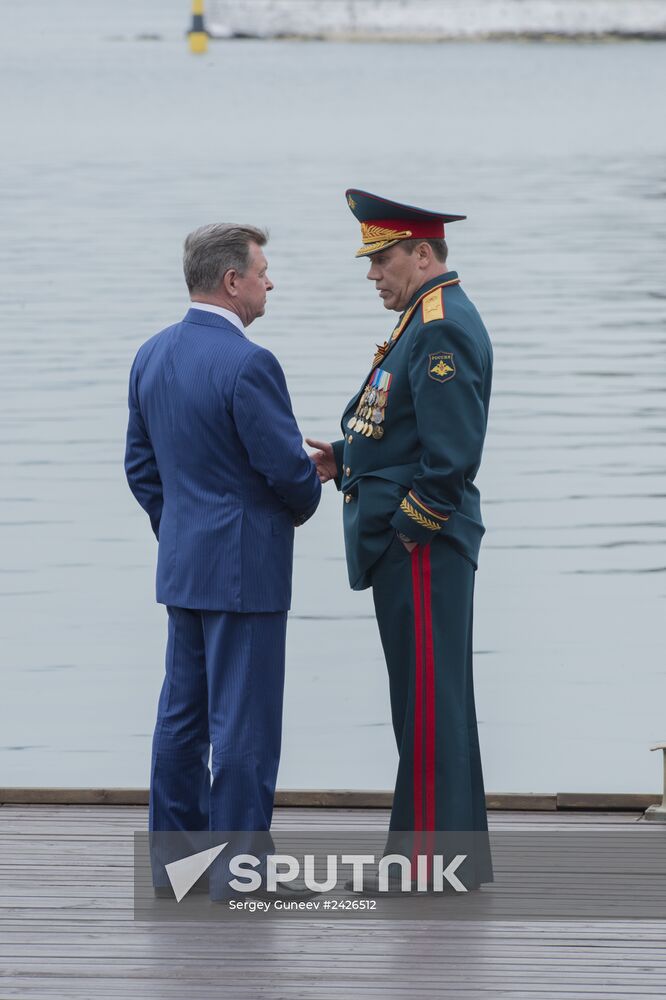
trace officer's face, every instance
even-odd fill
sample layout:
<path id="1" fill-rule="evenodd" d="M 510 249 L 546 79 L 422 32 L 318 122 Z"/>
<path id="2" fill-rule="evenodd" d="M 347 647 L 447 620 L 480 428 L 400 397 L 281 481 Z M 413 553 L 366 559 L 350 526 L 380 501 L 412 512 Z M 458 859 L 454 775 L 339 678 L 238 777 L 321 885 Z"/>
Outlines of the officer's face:
<path id="1" fill-rule="evenodd" d="M 418 288 L 423 284 L 423 270 L 418 253 L 409 254 L 398 244 L 385 250 L 377 252 L 370 257 L 370 268 L 367 276 L 369 280 L 374 281 L 385 308 L 389 310 L 402 311 Z"/>
<path id="2" fill-rule="evenodd" d="M 267 294 L 274 286 L 267 274 L 267 260 L 261 248 L 253 242 L 249 248 L 249 263 L 244 275 L 236 275 L 235 282 L 237 293 L 239 314 L 245 326 L 249 325 L 254 319 L 264 314 Z"/>

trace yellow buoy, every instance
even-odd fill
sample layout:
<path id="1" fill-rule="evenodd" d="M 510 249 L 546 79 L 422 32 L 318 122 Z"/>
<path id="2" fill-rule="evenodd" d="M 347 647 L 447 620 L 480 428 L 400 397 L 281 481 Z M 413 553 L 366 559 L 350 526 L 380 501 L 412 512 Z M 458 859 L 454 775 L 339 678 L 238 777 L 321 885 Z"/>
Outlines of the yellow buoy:
<path id="1" fill-rule="evenodd" d="M 191 52 L 197 54 L 205 53 L 208 48 L 208 36 L 204 24 L 204 0 L 192 0 L 192 25 L 189 35 L 189 47 Z"/>

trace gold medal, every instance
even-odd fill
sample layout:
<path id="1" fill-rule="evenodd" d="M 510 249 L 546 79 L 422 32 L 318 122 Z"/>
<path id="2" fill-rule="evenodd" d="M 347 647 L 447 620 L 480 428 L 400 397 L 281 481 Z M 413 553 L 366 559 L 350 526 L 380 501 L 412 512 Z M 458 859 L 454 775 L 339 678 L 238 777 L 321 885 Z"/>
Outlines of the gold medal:
<path id="1" fill-rule="evenodd" d="M 373 439 L 378 440 L 382 438 L 384 433 L 384 427 L 377 425 L 372 429 L 372 435 Z"/>
<path id="2" fill-rule="evenodd" d="M 364 432 L 365 436 L 367 437 L 371 437 L 372 435 L 372 427 L 370 424 L 366 424 L 366 428 Z"/>
<path id="3" fill-rule="evenodd" d="M 384 390 L 380 390 L 377 396 L 376 405 L 379 407 L 384 408 L 385 404 L 386 404 L 387 394 Z"/>
<path id="4" fill-rule="evenodd" d="M 352 430 L 355 428 L 356 424 L 356 417 L 354 416 L 349 420 L 347 425 L 348 429 Z"/>

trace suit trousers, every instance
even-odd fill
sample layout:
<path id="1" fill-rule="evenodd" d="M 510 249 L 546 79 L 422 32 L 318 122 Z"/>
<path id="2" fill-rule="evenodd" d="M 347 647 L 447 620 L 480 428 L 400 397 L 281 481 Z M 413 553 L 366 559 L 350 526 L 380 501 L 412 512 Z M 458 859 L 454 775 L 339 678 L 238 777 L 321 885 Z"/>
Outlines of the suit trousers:
<path id="1" fill-rule="evenodd" d="M 396 535 L 370 572 L 376 616 L 388 670 L 393 728 L 399 754 L 399 762 L 390 824 L 392 851 L 400 841 L 399 831 L 411 831 L 412 842 L 419 846 L 419 836 L 428 831 L 477 831 L 473 838 L 476 869 L 471 872 L 473 884 L 493 880 L 487 832 L 487 819 L 473 686 L 472 646 L 474 566 L 445 539 L 437 536 L 428 546 L 417 546 L 410 555 Z"/>
<path id="2" fill-rule="evenodd" d="M 169 606 L 166 672 L 161 692 L 152 750 L 149 821 L 150 831 L 261 831 L 270 829 L 281 742 L 287 612 L 265 613 L 240 613 L 192 610 Z"/>

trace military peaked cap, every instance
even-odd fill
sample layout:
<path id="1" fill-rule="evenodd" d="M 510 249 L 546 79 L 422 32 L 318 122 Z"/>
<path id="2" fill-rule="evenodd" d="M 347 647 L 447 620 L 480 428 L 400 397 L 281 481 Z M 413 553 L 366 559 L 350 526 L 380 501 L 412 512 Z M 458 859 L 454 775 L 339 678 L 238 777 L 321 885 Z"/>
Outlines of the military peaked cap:
<path id="1" fill-rule="evenodd" d="M 444 224 L 465 219 L 466 215 L 457 215 L 437 213 L 388 200 L 367 192 L 355 189 L 348 189 L 345 194 L 349 208 L 361 224 L 361 233 L 363 245 L 356 253 L 357 257 L 370 255 L 406 239 L 444 239 Z"/>

